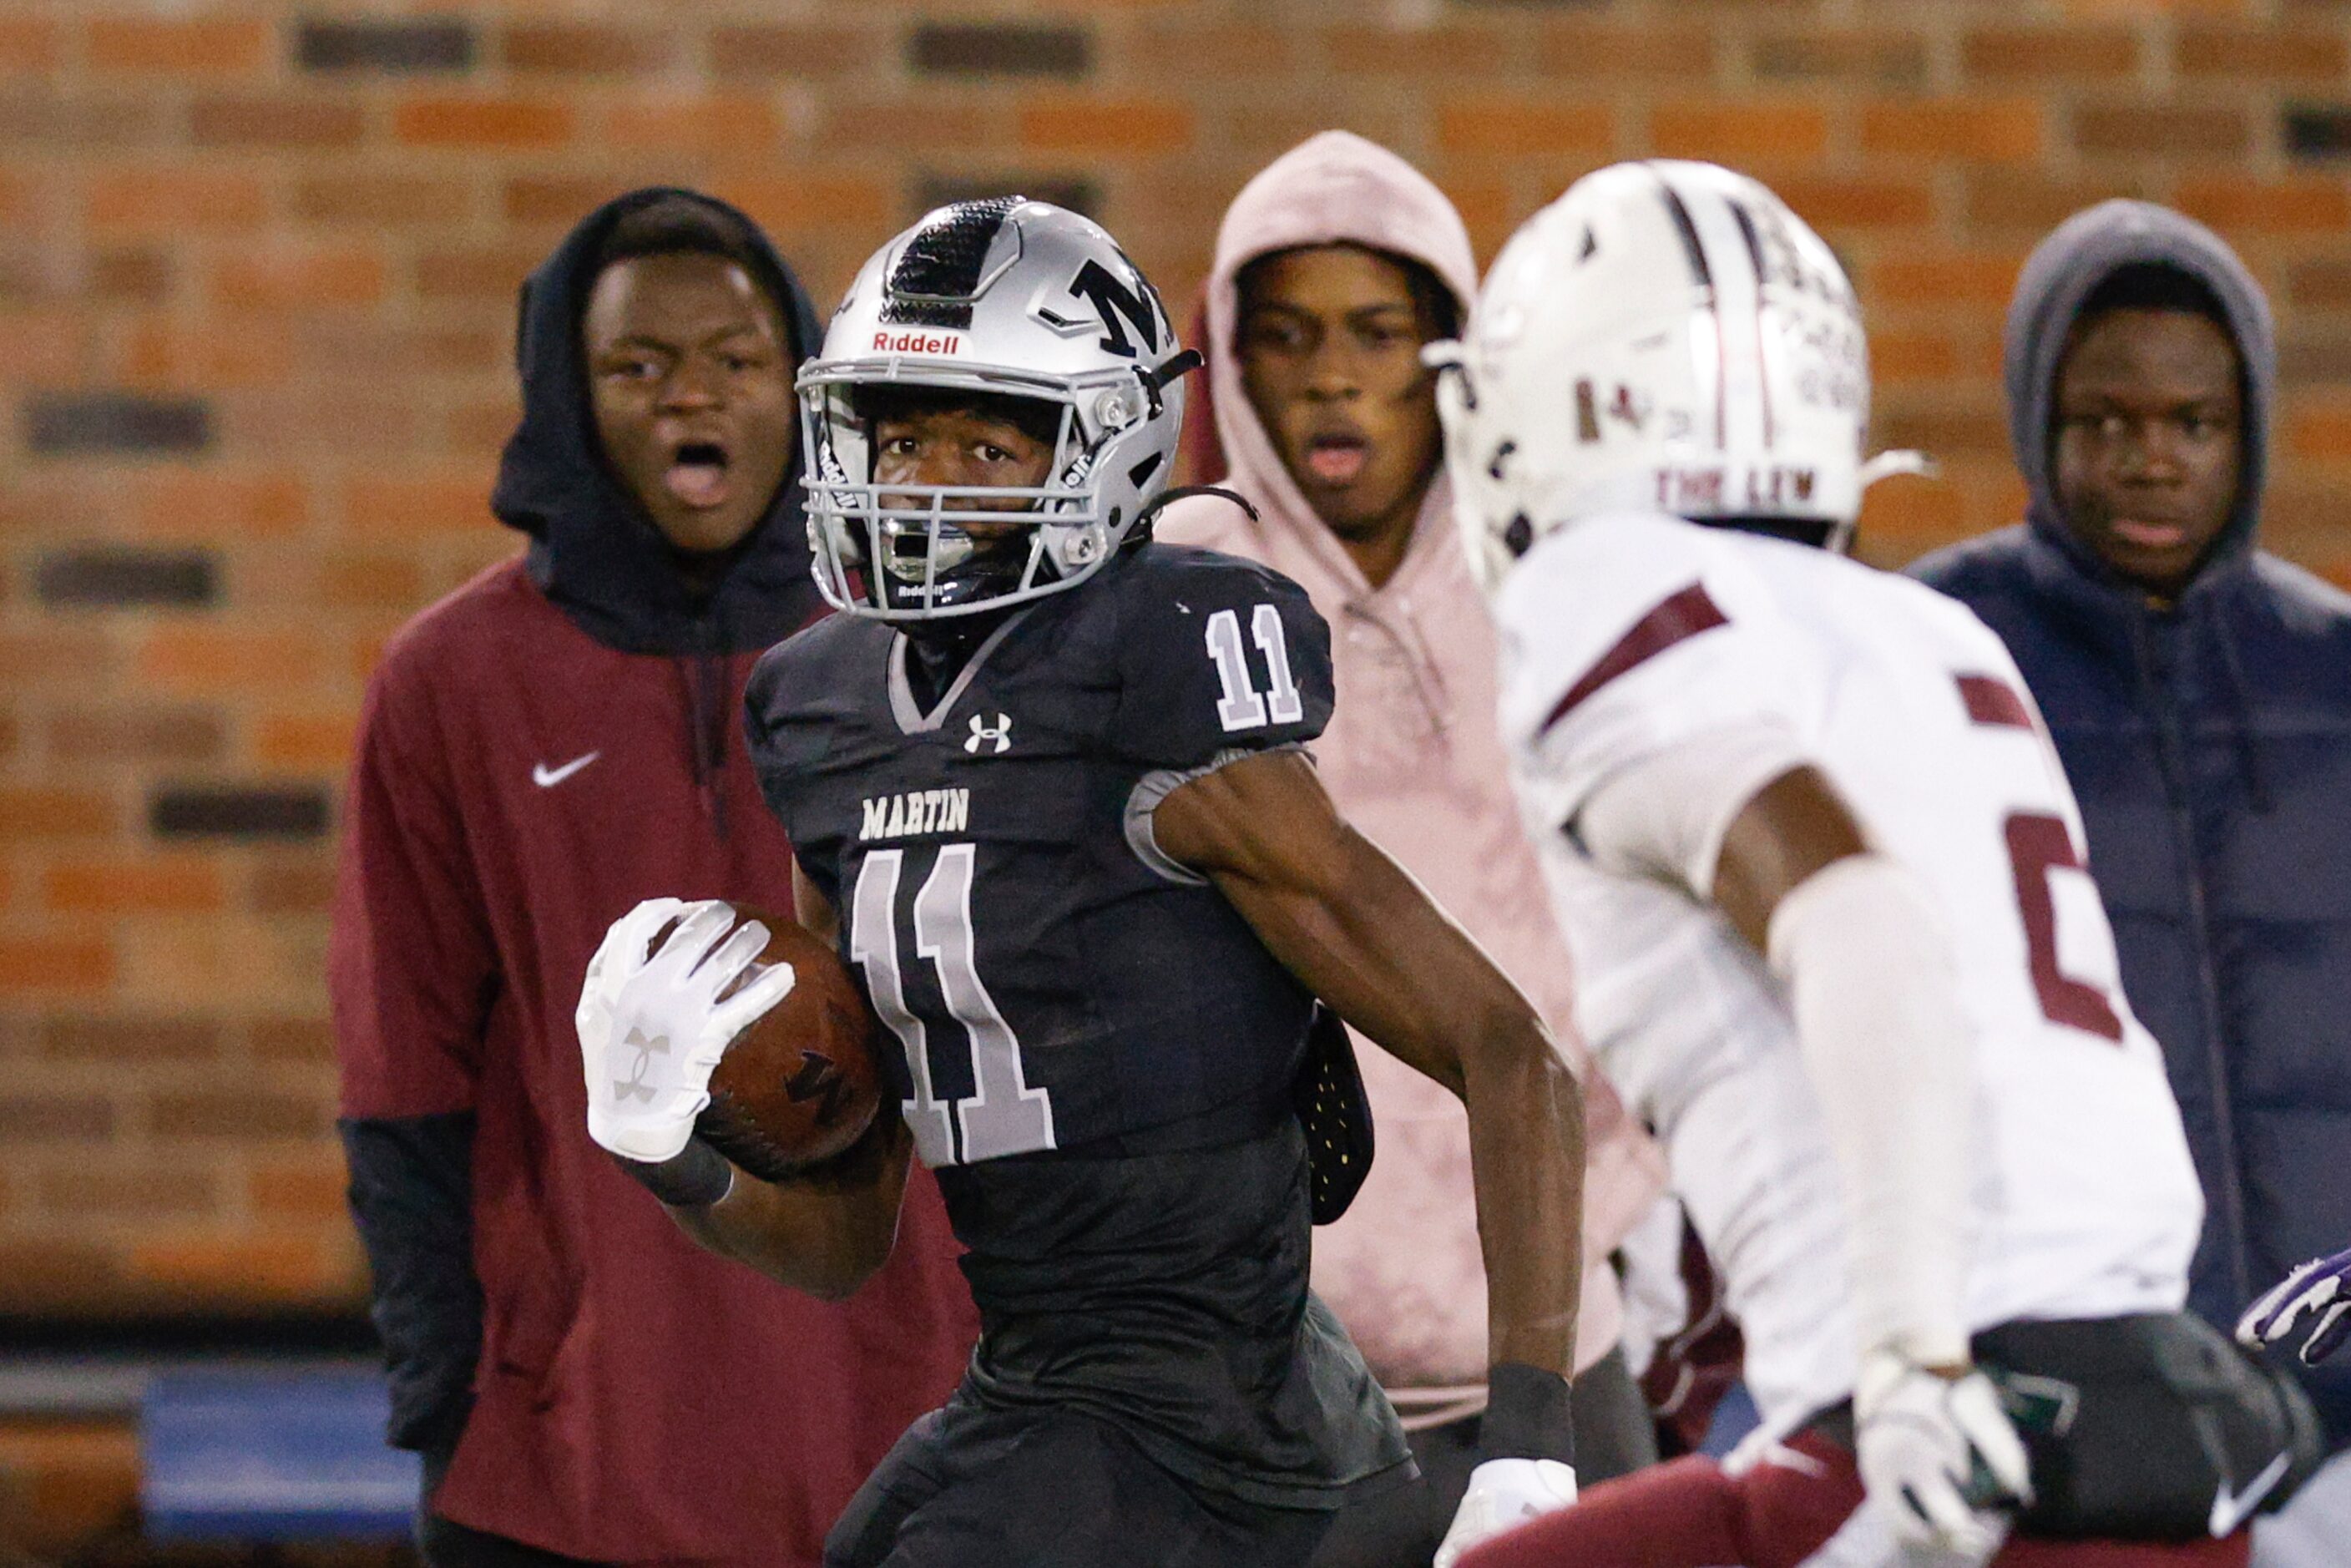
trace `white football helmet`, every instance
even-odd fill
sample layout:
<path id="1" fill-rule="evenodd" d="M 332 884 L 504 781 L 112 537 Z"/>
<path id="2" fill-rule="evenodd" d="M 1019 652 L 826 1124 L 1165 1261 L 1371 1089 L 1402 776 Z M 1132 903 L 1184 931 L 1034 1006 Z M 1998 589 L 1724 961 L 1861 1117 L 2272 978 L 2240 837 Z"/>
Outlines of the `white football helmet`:
<path id="1" fill-rule="evenodd" d="M 899 622 L 956 617 L 1075 587 L 1110 559 L 1170 479 L 1184 412 L 1179 377 L 1200 360 L 1181 346 L 1155 290 L 1102 228 L 1081 215 L 1050 204 L 1011 195 L 941 206 L 883 246 L 865 266 L 830 323 L 821 353 L 798 375 L 808 461 L 809 525 L 818 584 L 831 604 L 851 613 Z M 873 484 L 871 393 L 886 387 L 1032 400 L 1058 424 L 1055 456 L 1045 485 L 1020 488 Z M 977 546 L 965 524 L 1001 525 L 1031 521 L 1021 548 Z M 1006 502 L 1026 504 L 1008 518 Z"/>
<path id="2" fill-rule="evenodd" d="M 1710 163 L 1656 161 L 1622 163 L 1588 175 L 1520 228 L 1495 261 L 1461 343 L 1431 345 L 1459 524 L 1475 573 L 1489 591 L 1537 537 L 1585 516 L 1629 508 L 1690 517 L 1755 517 L 1816 525 L 1820 541 L 1842 549 L 1860 507 L 1869 388 L 1865 340 L 1854 292 L 1830 247 L 1761 183 Z"/>

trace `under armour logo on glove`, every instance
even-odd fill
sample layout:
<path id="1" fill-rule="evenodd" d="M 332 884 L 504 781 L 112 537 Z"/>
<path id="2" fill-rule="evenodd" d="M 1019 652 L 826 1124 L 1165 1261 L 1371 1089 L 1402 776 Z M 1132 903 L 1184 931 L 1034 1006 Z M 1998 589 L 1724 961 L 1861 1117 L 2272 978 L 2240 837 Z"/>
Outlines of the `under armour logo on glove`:
<path id="1" fill-rule="evenodd" d="M 981 716 L 974 715 L 969 721 L 969 735 L 963 746 L 967 754 L 979 755 L 985 750 L 993 755 L 1002 755 L 1009 750 L 1012 721 L 1008 715 L 996 714 L 994 725 L 985 724 Z"/>
<path id="2" fill-rule="evenodd" d="M 631 1028 L 622 1042 L 623 1048 L 636 1052 L 632 1063 L 630 1076 L 613 1081 L 615 1096 L 650 1102 L 656 1098 L 656 1090 L 647 1080 L 653 1065 L 652 1057 L 655 1051 L 666 1055 L 671 1048 L 667 1036 L 646 1037 L 641 1029 Z"/>

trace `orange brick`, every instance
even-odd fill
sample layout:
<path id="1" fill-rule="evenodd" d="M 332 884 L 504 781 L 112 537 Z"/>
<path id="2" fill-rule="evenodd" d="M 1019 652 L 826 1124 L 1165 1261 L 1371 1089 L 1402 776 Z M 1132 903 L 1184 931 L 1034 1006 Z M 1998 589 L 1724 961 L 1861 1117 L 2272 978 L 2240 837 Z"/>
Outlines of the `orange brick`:
<path id="1" fill-rule="evenodd" d="M 187 1164 L 125 1168 L 101 1165 L 78 1164 L 74 1169 L 46 1171 L 38 1186 L 43 1206 L 50 1216 L 78 1220 L 139 1223 L 194 1218 L 212 1214 L 218 1198 L 214 1173 Z"/>
<path id="2" fill-rule="evenodd" d="M 2241 159 L 2251 148 L 2251 126 L 2245 111 L 2236 108 L 2155 105 L 2136 99 L 2078 104 L 2073 114 L 2074 145 L 2086 155 L 2129 159 L 2158 157 L 2220 161 Z"/>
<path id="3" fill-rule="evenodd" d="M 51 308 L 0 310 L 0 378 L 24 383 L 71 384 L 87 374 L 89 335 L 86 319 L 78 312 Z"/>
<path id="4" fill-rule="evenodd" d="M 159 627 L 148 633 L 135 661 L 141 678 L 162 689 L 180 693 L 222 693 L 278 690 L 312 682 L 322 673 L 323 641 L 317 630 L 260 631 L 230 626 L 184 625 Z"/>
<path id="5" fill-rule="evenodd" d="M 1882 385 L 1949 379 L 1960 370 L 1960 358 L 1949 336 L 1939 332 L 1878 330 L 1870 332 L 1868 345 L 1872 382 Z"/>
<path id="6" fill-rule="evenodd" d="M 50 993 L 71 994 L 99 992 L 112 983 L 117 969 L 112 946 L 100 939 L 0 936 L 0 992 L 28 994 Z"/>
<path id="7" fill-rule="evenodd" d="M 70 681 L 79 685 L 106 677 L 112 664 L 110 638 L 102 631 L 87 625 L 52 624 L 36 624 L 22 631 L 0 630 L 0 687 Z"/>
<path id="8" fill-rule="evenodd" d="M 265 716 L 256 727 L 253 747 L 255 758 L 266 767 L 293 772 L 340 776 L 348 767 L 352 751 L 357 720 L 355 714 L 339 713 L 324 715 L 278 714 Z"/>
<path id="9" fill-rule="evenodd" d="M 622 173 L 574 176 L 533 176 L 507 181 L 503 200 L 503 214 L 511 223 L 551 225 L 568 230 L 589 214 L 615 197 L 644 183 Z"/>
<path id="10" fill-rule="evenodd" d="M 219 1301 L 266 1302 L 314 1300 L 348 1290 L 350 1282 L 337 1252 L 318 1237 L 246 1237 L 208 1231 L 147 1241 L 132 1248 L 125 1262 L 133 1281 L 168 1288 L 176 1295 Z"/>
<path id="11" fill-rule="evenodd" d="M 286 378 L 293 365 L 290 338 L 283 323 L 263 318 L 233 329 L 213 328 L 174 319 L 149 317 L 132 326 L 124 352 L 124 380 L 132 386 L 162 390 L 204 391 L 270 383 Z"/>
<path id="12" fill-rule="evenodd" d="M 666 99 L 616 105 L 606 112 L 602 140 L 608 144 L 632 150 L 746 154 L 778 146 L 783 126 L 774 106 L 768 100 L 743 96 L 698 99 Z"/>
<path id="13" fill-rule="evenodd" d="M 268 204 L 265 185 L 257 175 L 214 167 L 179 170 L 139 169 L 94 173 L 86 184 L 85 218 L 92 233 L 109 238 L 180 239 L 189 235 L 232 235 L 252 231 L 266 220 Z"/>
<path id="14" fill-rule="evenodd" d="M 1817 160 L 1826 152 L 1827 125 L 1824 110 L 1810 103 L 1710 101 L 1664 102 L 1652 110 L 1649 132 L 1656 152 L 1664 156 L 1704 159 L 1739 166 Z"/>
<path id="15" fill-rule="evenodd" d="M 347 1193 L 349 1176 L 343 1162 L 334 1151 L 329 1148 L 306 1158 L 269 1160 L 256 1163 L 249 1173 L 248 1188 L 253 1210 L 265 1219 L 329 1222 L 345 1222 L 349 1214 Z"/>
<path id="16" fill-rule="evenodd" d="M 1856 530 L 1856 537 L 1874 547 L 1891 547 L 1898 553 L 1915 553 L 1917 540 L 1943 540 L 1957 535 L 1963 528 L 1965 495 L 1958 486 L 1915 476 L 1894 478 L 1872 486 L 1865 495 L 1863 508 Z"/>
<path id="17" fill-rule="evenodd" d="M 87 59 L 91 68 L 102 73 L 203 77 L 254 73 L 265 68 L 269 61 L 271 37 L 268 26 L 260 20 L 226 17 L 174 19 L 101 18 L 90 23 L 86 37 Z"/>
<path id="18" fill-rule="evenodd" d="M 1786 32 L 1765 35 L 1753 40 L 1752 69 L 1759 81 L 1773 84 L 1802 82 L 1848 83 L 1876 87 L 1915 87 L 1924 82 L 1928 71 L 1928 42 L 1921 34 L 1875 28 L 1843 29 L 1809 23 Z"/>
<path id="19" fill-rule="evenodd" d="M 504 33 L 502 53 L 508 69 L 520 74 L 589 76 L 646 73 L 660 70 L 673 56 L 673 34 L 668 30 L 639 30 L 606 26 L 548 23 L 511 26 Z"/>
<path id="20" fill-rule="evenodd" d="M 471 211 L 474 187 L 465 181 L 391 173 L 339 172 L 305 178 L 294 186 L 292 208 L 295 216 L 308 223 L 350 224 L 369 229 L 461 225 Z"/>
<path id="21" fill-rule="evenodd" d="M 160 472 L 141 480 L 136 511 L 141 530 L 152 535 L 186 538 L 280 538 L 300 532 L 309 521 L 308 492 L 300 478 L 275 474 L 237 475 L 179 470 Z"/>
<path id="22" fill-rule="evenodd" d="M 828 25 L 764 25 L 717 27 L 709 37 L 708 57 L 711 69 L 721 78 L 771 78 L 799 81 L 829 79 L 872 70 L 878 60 L 893 59 L 893 51 L 871 30 Z"/>
<path id="23" fill-rule="evenodd" d="M 2351 50 L 2340 27 L 2323 29 L 2266 23 L 2256 26 L 2230 26 L 2197 23 L 2180 26 L 2173 42 L 2174 68 L 2181 78 L 2191 81 L 2227 80 L 2260 86 L 2282 82 L 2329 86 L 2340 81 L 2351 62 Z"/>
<path id="24" fill-rule="evenodd" d="M 57 70 L 62 55 L 59 24 L 49 18 L 29 17 L 0 17 L 0 71 L 11 74 L 43 74 Z"/>
<path id="25" fill-rule="evenodd" d="M 330 910 L 336 882 L 336 868 L 331 856 L 323 854 L 308 861 L 268 862 L 255 868 L 247 905 L 256 913 L 270 915 L 295 914 L 316 915 Z"/>
<path id="26" fill-rule="evenodd" d="M 2223 232 L 2339 234 L 2351 220 L 2351 195 L 2339 180 L 2304 179 L 2275 183 L 2257 183 L 2241 178 L 2214 178 L 2182 183 L 2178 198 L 2180 207 L 2197 219 Z"/>
<path id="27" fill-rule="evenodd" d="M 1869 265 L 1862 283 L 1862 296 L 1876 304 L 1916 304 L 1948 308 L 1955 304 L 2006 305 L 2022 266 L 2022 256 L 2006 255 L 1950 255 L 1882 258 Z"/>
<path id="28" fill-rule="evenodd" d="M 342 488 L 341 506 L 344 531 L 354 535 L 406 538 L 427 533 L 479 528 L 496 524 L 487 505 L 494 476 L 485 472 L 424 476 L 371 476 L 350 479 Z"/>
<path id="29" fill-rule="evenodd" d="M 336 554 L 326 555 L 315 564 L 315 591 L 318 601 L 332 609 L 402 609 L 419 606 L 424 598 L 423 575 L 414 560 L 401 556 Z"/>
<path id="30" fill-rule="evenodd" d="M 2028 99 L 1951 99 L 1868 103 L 1862 108 L 1861 140 L 1864 152 L 1883 156 L 1980 162 L 2031 162 L 2042 156 L 2046 140 L 2043 110 L 2037 101 Z"/>
<path id="31" fill-rule="evenodd" d="M 893 220 L 895 204 L 892 193 L 878 182 L 852 176 L 810 176 L 755 178 L 715 181 L 712 190 L 778 236 L 793 236 L 841 229 L 882 231 Z"/>
<path id="32" fill-rule="evenodd" d="M 34 786 L 30 787 L 0 787 L 0 843 L 82 839 L 109 836 L 117 831 L 120 814 L 111 796 L 56 787 Z"/>
<path id="33" fill-rule="evenodd" d="M 1513 101 L 1481 96 L 1440 105 L 1437 115 L 1437 146 L 1453 154 L 1516 157 L 1552 153 L 1605 155 L 1614 145 L 1614 113 L 1608 106 L 1530 99 Z"/>
<path id="34" fill-rule="evenodd" d="M 427 299 L 473 299 L 510 305 L 520 284 L 545 256 L 542 247 L 508 246 L 491 249 L 472 248 L 427 252 L 417 258 L 414 287 Z"/>
<path id="35" fill-rule="evenodd" d="M 498 148 L 543 149 L 562 145 L 572 138 L 575 114 L 568 105 L 538 100 L 434 97 L 411 99 L 395 106 L 393 131 L 399 141 L 412 146 L 458 149 Z"/>
<path id="36" fill-rule="evenodd" d="M 365 131 L 365 116 L 359 104 L 312 99 L 236 97 L 201 99 L 190 108 L 190 133 L 196 145 L 246 148 L 350 146 L 360 141 Z"/>
<path id="37" fill-rule="evenodd" d="M 1060 98 L 1029 103 L 1018 115 L 1019 143 L 1031 152 L 1096 158 L 1165 155 L 1189 151 L 1196 137 L 1195 111 L 1187 105 L 1162 100 Z"/>
<path id="38" fill-rule="evenodd" d="M 2295 457 L 2310 461 L 2333 463 L 2351 459 L 2351 403 L 2334 402 L 2317 403 L 2300 402 L 2287 409 L 2286 430 L 2288 448 Z"/>
<path id="39" fill-rule="evenodd" d="M 232 256 L 222 262 L 213 277 L 213 297 L 231 309 L 269 312 L 323 307 L 372 304 L 382 297 L 387 284 L 383 259 L 371 248 L 337 247 Z"/>
<path id="40" fill-rule="evenodd" d="M 1934 211 L 1933 192 L 1924 181 L 1886 178 L 1798 175 L 1778 177 L 1773 183 L 1774 190 L 1799 214 L 1814 226 L 1829 230 L 1905 228 L 1930 223 Z"/>
<path id="41" fill-rule="evenodd" d="M 1340 71 L 1355 75 L 1403 78 L 1419 83 L 1430 77 L 1446 75 L 1489 77 L 1501 71 L 1519 50 L 1516 39 L 1499 31 L 1458 24 L 1396 27 L 1359 21 L 1324 30 L 1322 42 L 1329 64 Z"/>
<path id="42" fill-rule="evenodd" d="M 2084 80 L 2111 81 L 2128 76 L 2137 70 L 2140 50 L 2137 33 L 2126 27 L 1995 27 L 1969 34 L 1961 43 L 1962 71 L 1971 79 L 2002 83 L 2063 83 Z"/>
<path id="43" fill-rule="evenodd" d="M 1581 82 L 1691 84 L 1713 78 L 1719 47 L 1712 28 L 1656 18 L 1638 24 L 1598 23 L 1579 18 L 1552 23 L 1541 29 L 1535 51 L 1536 66 L 1543 77 Z"/>
<path id="44" fill-rule="evenodd" d="M 212 860 L 194 857 L 162 857 L 141 860 L 69 861 L 51 864 L 42 875 L 43 896 L 51 910 L 74 913 L 193 913 L 219 909 L 225 902 L 224 880 L 219 865 Z"/>

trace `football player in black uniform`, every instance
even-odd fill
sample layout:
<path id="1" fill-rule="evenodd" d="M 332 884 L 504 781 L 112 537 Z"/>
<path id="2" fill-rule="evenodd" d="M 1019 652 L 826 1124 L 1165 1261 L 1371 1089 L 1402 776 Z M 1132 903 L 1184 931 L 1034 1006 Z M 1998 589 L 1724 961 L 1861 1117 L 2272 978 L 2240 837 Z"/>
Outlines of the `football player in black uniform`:
<path id="1" fill-rule="evenodd" d="M 1296 585 L 1251 563 L 1148 540 L 1181 424 L 1182 353 L 1155 292 L 1104 233 L 1076 214 L 1012 197 L 944 207 L 891 243 L 863 269 L 801 380 L 818 572 L 839 613 L 768 653 L 747 694 L 748 737 L 767 796 L 796 846 L 800 919 L 837 943 L 904 1052 L 892 1065 L 904 1109 L 844 1171 L 775 1186 L 742 1176 L 685 1133 L 703 1084 L 664 1057 L 613 1086 L 667 1116 L 645 1176 L 704 1242 L 818 1294 L 848 1293 L 888 1255 L 909 1152 L 938 1172 L 985 1329 L 962 1389 L 908 1432 L 830 1536 L 831 1566 L 1302 1563 L 1340 1501 L 1411 1473 L 1395 1417 L 1340 1326 L 1307 1290 L 1310 1207 L 1344 1202 L 1350 1161 L 1368 1155 L 1343 1031 L 1318 1021 L 1318 1003 L 1464 1098 L 1493 1314 L 1486 1451 L 1450 1546 L 1573 1496 L 1566 1405 L 1580 1282 L 1581 1099 L 1531 1007 L 1406 874 L 1335 814 L 1304 751 L 1332 706 L 1328 631 Z M 672 907 L 621 922 L 590 977 L 612 1038 L 709 1038 L 741 1026 L 716 994 L 758 946 L 710 905 L 647 955 Z"/>

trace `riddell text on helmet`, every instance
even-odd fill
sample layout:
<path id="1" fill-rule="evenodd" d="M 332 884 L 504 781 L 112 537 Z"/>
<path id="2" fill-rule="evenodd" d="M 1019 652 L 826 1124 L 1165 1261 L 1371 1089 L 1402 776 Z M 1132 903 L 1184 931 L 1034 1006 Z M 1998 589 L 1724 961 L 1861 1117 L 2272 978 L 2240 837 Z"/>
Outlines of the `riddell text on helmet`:
<path id="1" fill-rule="evenodd" d="M 961 338 L 956 335 L 913 332 L 897 333 L 877 332 L 872 339 L 872 348 L 877 351 L 904 353 L 956 354 L 961 352 Z"/>

